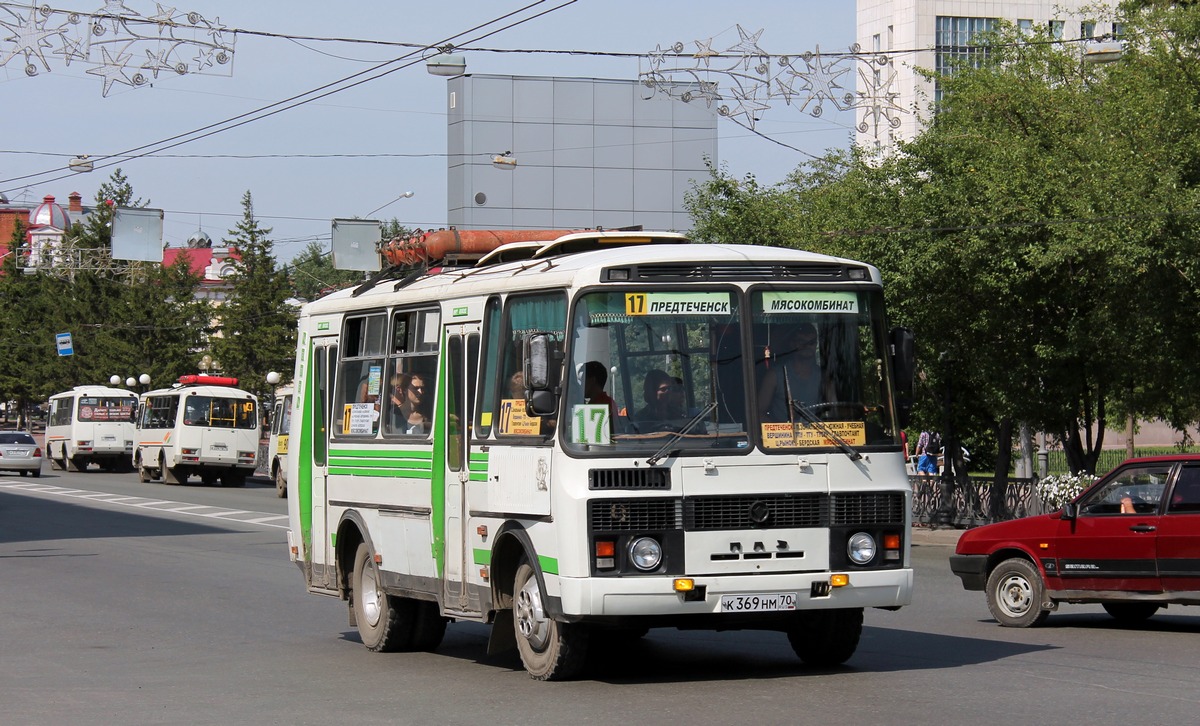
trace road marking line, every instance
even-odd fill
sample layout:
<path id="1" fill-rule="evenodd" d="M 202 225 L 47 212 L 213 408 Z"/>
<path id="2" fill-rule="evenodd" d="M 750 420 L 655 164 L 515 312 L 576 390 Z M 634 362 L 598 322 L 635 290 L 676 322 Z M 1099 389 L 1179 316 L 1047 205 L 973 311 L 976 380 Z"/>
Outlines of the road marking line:
<path id="1" fill-rule="evenodd" d="M 15 480 L 0 480 L 0 488 L 91 501 L 164 513 L 169 513 L 227 521 L 233 523 L 254 525 L 279 529 L 288 529 L 288 524 L 272 524 L 271 521 L 287 520 L 287 515 L 274 515 L 244 510 L 232 510 L 222 511 L 220 507 L 162 500 L 154 500 L 138 497 L 115 496 L 110 498 L 104 498 L 104 493 L 99 493 Z M 231 515 L 261 515 L 251 519 L 242 519 Z M 203 513 L 192 511 L 198 509 L 213 509 L 218 511 Z M 179 505 L 172 507 L 165 507 L 160 505 Z"/>

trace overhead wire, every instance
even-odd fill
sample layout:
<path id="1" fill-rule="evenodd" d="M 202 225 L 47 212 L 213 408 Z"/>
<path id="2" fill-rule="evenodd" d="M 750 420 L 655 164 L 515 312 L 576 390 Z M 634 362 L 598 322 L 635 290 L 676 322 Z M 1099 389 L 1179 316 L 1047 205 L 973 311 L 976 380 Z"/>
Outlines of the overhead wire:
<path id="1" fill-rule="evenodd" d="M 551 0 L 536 1 L 486 22 L 446 37 L 434 43 L 417 48 L 401 56 L 310 90 L 247 112 L 185 132 L 127 149 L 117 154 L 123 159 L 136 159 L 189 143 L 251 123 L 378 79 L 412 66 L 424 59 L 419 54 L 445 47 L 459 38 L 496 24 Z M 558 5 L 483 33 L 467 41 L 474 42 L 497 34 L 544 16 L 573 4 L 579 0 L 564 0 Z M 0 180 L 0 185 L 56 173 L 57 169 Z M 121 161 L 106 162 L 102 158 L 93 162 L 93 169 L 113 166 Z M 38 182 L 44 184 L 74 176 L 73 172 L 42 180 Z M 0 192 L 17 191 L 14 187 Z"/>

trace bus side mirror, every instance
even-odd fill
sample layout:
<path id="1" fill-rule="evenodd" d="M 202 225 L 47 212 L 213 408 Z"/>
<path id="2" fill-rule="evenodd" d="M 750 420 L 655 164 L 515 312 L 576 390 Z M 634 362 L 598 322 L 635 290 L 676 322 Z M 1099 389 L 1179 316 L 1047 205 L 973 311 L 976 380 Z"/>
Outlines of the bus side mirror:
<path id="1" fill-rule="evenodd" d="M 551 336 L 546 333 L 530 333 L 524 341 L 524 379 L 527 395 L 527 413 L 536 416 L 552 415 L 556 412 L 562 363 L 562 356 Z"/>
<path id="2" fill-rule="evenodd" d="M 891 345 L 892 367 L 895 378 L 895 384 L 898 424 L 902 428 L 908 425 L 913 404 L 914 379 L 915 375 L 915 338 L 910 328 L 896 327 L 890 331 Z"/>

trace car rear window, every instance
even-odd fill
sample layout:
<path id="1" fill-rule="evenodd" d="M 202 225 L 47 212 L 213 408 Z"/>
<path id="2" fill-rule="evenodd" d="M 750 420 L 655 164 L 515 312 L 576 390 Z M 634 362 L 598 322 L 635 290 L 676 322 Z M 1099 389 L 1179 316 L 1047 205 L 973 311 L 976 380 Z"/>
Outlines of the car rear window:
<path id="1" fill-rule="evenodd" d="M 30 434 L 26 433 L 0 432 L 0 444 L 35 444 L 36 442 Z"/>

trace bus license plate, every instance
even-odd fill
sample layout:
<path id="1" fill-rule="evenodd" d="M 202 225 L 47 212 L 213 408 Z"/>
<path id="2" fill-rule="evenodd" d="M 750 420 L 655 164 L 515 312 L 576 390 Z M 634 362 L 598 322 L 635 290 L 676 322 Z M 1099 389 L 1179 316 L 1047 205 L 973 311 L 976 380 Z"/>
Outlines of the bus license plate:
<path id="1" fill-rule="evenodd" d="M 735 595 L 722 595 L 720 602 L 721 612 L 752 612 L 791 611 L 796 609 L 796 592 L 791 592 L 775 593 L 762 593 Z"/>

